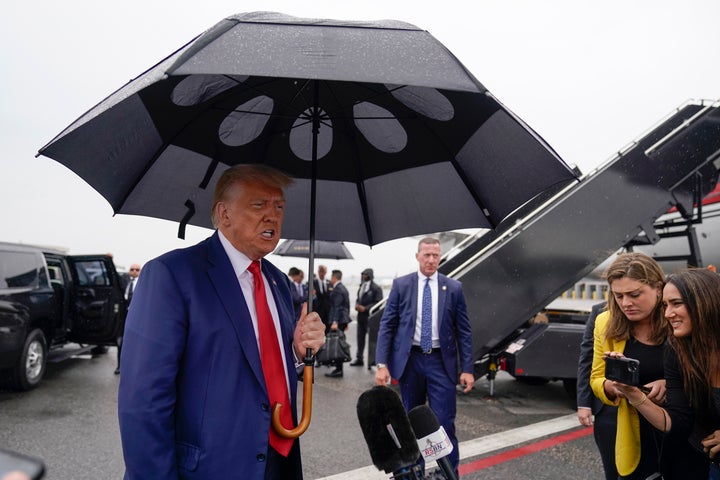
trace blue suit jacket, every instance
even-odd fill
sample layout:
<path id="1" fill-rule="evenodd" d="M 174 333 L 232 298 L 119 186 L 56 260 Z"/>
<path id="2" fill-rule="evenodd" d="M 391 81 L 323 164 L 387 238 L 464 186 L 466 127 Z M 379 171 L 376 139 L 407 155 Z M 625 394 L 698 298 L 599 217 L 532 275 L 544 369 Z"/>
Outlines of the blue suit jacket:
<path id="1" fill-rule="evenodd" d="M 290 280 L 290 292 L 295 316 L 295 320 L 299 319 L 302 312 L 303 303 L 307 302 L 308 298 L 306 289 L 303 285 L 303 294 L 301 295 L 298 291 L 296 284 Z"/>
<path id="2" fill-rule="evenodd" d="M 402 378 L 412 345 L 417 314 L 418 284 L 418 272 L 395 279 L 380 322 L 376 352 L 376 362 L 387 364 L 392 378 Z M 461 283 L 438 273 L 438 308 L 440 347 L 445 370 L 451 380 L 456 383 L 459 377 L 458 366 L 458 357 L 462 372 L 473 373 L 472 348 L 472 333 L 467 313 L 466 303 Z"/>
<path id="3" fill-rule="evenodd" d="M 125 328 L 118 407 L 127 479 L 264 479 L 271 416 L 257 343 L 250 315 L 237 278 L 216 232 L 213 236 L 193 247 L 168 253 L 146 264 L 136 290 Z M 262 261 L 262 270 L 268 281 L 280 315 L 289 379 L 291 405 L 294 421 L 297 383 L 291 342 L 295 323 L 287 277 L 267 261 Z"/>

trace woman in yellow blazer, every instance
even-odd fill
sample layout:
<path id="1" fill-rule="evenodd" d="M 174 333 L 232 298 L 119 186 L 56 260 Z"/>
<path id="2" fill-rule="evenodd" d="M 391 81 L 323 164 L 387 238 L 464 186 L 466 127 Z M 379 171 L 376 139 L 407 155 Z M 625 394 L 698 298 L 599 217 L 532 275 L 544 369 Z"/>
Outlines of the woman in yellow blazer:
<path id="1" fill-rule="evenodd" d="M 663 437 L 643 418 L 639 417 L 635 409 L 605 377 L 605 358 L 610 352 L 622 353 L 626 356 L 640 360 L 640 384 L 648 388 L 647 399 L 660 404 L 664 403 L 666 393 L 663 372 L 663 351 L 668 329 L 662 313 L 662 293 L 664 274 L 659 264 L 649 256 L 639 253 L 625 253 L 617 256 L 605 273 L 610 289 L 608 301 L 608 310 L 597 317 L 594 334 L 594 352 L 590 383 L 594 394 L 604 403 L 618 406 L 615 451 L 615 460 L 620 479 L 645 479 L 659 470 L 660 447 L 663 443 Z M 668 444 L 663 451 L 663 458 L 667 458 L 669 453 Z"/>

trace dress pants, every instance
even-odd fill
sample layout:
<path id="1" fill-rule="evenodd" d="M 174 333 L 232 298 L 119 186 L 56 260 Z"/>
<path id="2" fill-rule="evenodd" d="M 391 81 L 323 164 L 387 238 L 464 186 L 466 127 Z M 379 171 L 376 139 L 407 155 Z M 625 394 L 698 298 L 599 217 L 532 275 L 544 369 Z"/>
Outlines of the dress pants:
<path id="1" fill-rule="evenodd" d="M 618 480 L 618 475 L 615 463 L 615 443 L 617 424 L 617 407 L 609 405 L 605 405 L 594 415 L 594 438 L 600 454 L 602 462 L 606 480 Z"/>
<path id="2" fill-rule="evenodd" d="M 448 376 L 443 365 L 441 352 L 437 350 L 430 354 L 411 351 L 405 370 L 399 382 L 403 404 L 408 412 L 415 407 L 427 403 L 436 416 L 440 425 L 444 428 L 453 446 L 453 451 L 447 456 L 457 475 L 459 460 L 458 443 L 455 432 L 456 404 L 456 382 Z M 425 466 L 421 456 L 421 465 Z"/>
<path id="3" fill-rule="evenodd" d="M 356 359 L 359 361 L 363 361 L 363 357 L 368 329 L 368 313 L 358 313 L 357 318 L 357 346 Z M 367 362 L 370 362 L 369 358 Z"/>

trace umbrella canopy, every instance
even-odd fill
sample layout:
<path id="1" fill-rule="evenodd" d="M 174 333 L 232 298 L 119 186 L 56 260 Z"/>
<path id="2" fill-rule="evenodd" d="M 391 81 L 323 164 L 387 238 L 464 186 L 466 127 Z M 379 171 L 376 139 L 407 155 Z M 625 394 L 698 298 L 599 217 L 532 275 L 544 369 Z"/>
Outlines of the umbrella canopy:
<path id="1" fill-rule="evenodd" d="M 314 258 L 339 259 L 352 259 L 354 258 L 343 242 L 314 240 Z M 273 253 L 275 255 L 292 257 L 309 258 L 311 249 L 310 241 L 306 240 L 286 240 L 279 245 Z"/>
<path id="2" fill-rule="evenodd" d="M 561 187 L 576 177 L 540 137 L 494 98 L 439 41 L 415 26 L 397 21 L 359 22 L 294 18 L 272 12 L 241 14 L 223 20 L 92 108 L 39 151 L 74 170 L 109 201 L 116 213 L 150 216 L 178 221 L 182 235 L 186 223 L 212 228 L 209 217 L 215 181 L 227 167 L 241 163 L 267 163 L 295 177 L 295 184 L 286 191 L 287 206 L 282 233 L 284 238 L 350 241 L 370 245 L 405 236 L 463 228 L 490 228 L 541 192 Z"/>

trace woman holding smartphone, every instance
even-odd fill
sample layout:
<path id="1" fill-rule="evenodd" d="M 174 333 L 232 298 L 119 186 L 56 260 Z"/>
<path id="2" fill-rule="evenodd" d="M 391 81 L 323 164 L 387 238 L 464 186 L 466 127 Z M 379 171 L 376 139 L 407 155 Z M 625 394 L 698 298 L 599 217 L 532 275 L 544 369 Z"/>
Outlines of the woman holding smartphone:
<path id="1" fill-rule="evenodd" d="M 683 458 L 689 450 L 686 439 L 675 441 L 661 433 L 637 411 L 644 403 L 665 404 L 666 390 L 663 361 L 665 345 L 668 329 L 662 313 L 662 294 L 664 282 L 664 272 L 655 260 L 643 253 L 626 253 L 617 256 L 605 273 L 610 289 L 607 311 L 597 317 L 594 335 L 593 363 L 590 382 L 594 393 L 603 403 L 617 406 L 617 425 L 615 451 L 615 460 L 620 479 L 647 479 L 661 471 L 664 479 L 682 479 L 703 478 L 692 476 L 684 464 Z M 642 393 L 638 387 L 632 388 L 640 394 L 629 398 L 617 383 L 606 379 L 605 370 L 605 360 L 606 356 L 619 357 L 624 356 L 639 360 L 639 383 L 648 393 Z"/>
<path id="2" fill-rule="evenodd" d="M 694 448 L 689 458 L 697 470 L 704 471 L 703 479 L 720 480 L 720 373 L 720 276 L 706 269 L 688 269 L 668 276 L 663 292 L 664 314 L 672 332 L 669 342 L 672 347 L 666 358 L 667 402 L 664 408 L 645 401 L 642 392 L 631 386 L 618 384 L 617 388 L 621 390 L 628 400 L 639 404 L 636 410 L 657 428 L 668 433 L 680 432 L 689 435 L 690 445 Z"/>

